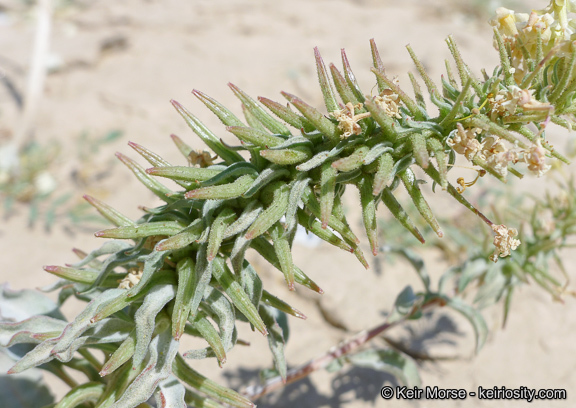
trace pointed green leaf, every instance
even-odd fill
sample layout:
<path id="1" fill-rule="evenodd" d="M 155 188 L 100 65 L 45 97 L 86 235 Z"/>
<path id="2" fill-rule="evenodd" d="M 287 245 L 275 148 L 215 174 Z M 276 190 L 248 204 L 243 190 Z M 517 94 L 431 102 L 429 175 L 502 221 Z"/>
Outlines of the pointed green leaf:
<path id="1" fill-rule="evenodd" d="M 274 249 L 277 256 L 288 287 L 291 291 L 295 290 L 294 283 L 294 266 L 292 258 L 291 247 L 287 237 L 284 234 L 284 227 L 278 221 L 272 228 L 271 233 Z"/>
<path id="2" fill-rule="evenodd" d="M 241 155 L 226 148 L 218 138 L 201 122 L 181 105 L 173 99 L 171 102 L 178 112 L 184 119 L 188 125 L 206 144 L 212 150 L 228 164 L 244 161 Z M 236 121 L 228 121 L 227 126 L 243 126 L 242 122 L 236 119 Z M 194 95 L 198 96 L 208 107 L 212 109 L 210 105 L 195 92 L 193 91 Z"/>
<path id="3" fill-rule="evenodd" d="M 289 195 L 290 191 L 289 186 L 285 183 L 279 181 L 269 184 L 262 193 L 264 197 L 268 195 L 271 201 L 267 208 L 262 212 L 249 228 L 245 235 L 246 239 L 253 239 L 259 236 L 265 232 L 284 215 L 288 205 Z"/>
<path id="4" fill-rule="evenodd" d="M 256 193 L 272 181 L 279 178 L 286 177 L 290 175 L 290 171 L 282 166 L 275 164 L 261 171 L 258 176 L 254 181 L 253 185 L 243 194 L 243 197 L 248 198 L 252 197 Z"/>
<path id="5" fill-rule="evenodd" d="M 434 231 L 440 238 L 443 237 L 443 233 L 430 207 L 424 197 L 418 185 L 418 181 L 410 168 L 409 168 L 398 175 L 402 181 L 412 200 L 412 201 L 422 216 Z"/>
<path id="6" fill-rule="evenodd" d="M 282 124 L 276 120 L 271 116 L 259 105 L 251 98 L 236 86 L 230 83 L 228 85 L 232 90 L 236 96 L 240 99 L 244 106 L 250 111 L 252 115 L 274 134 L 290 135 L 290 131 Z"/>
<path id="7" fill-rule="evenodd" d="M 372 186 L 372 179 L 369 175 L 365 175 L 361 180 L 358 186 L 360 193 L 360 197 L 362 212 L 363 222 L 373 255 L 376 256 L 378 253 L 378 234 L 376 214 L 376 204 Z"/>
<path id="8" fill-rule="evenodd" d="M 364 107 L 371 113 L 371 117 L 380 125 L 382 130 L 384 134 L 387 138 L 387 140 L 394 141 L 397 139 L 396 124 L 395 120 L 391 117 L 377 104 L 373 101 L 374 100 L 370 98 L 365 100 Z"/>
<path id="9" fill-rule="evenodd" d="M 308 120 L 294 112 L 289 108 L 267 98 L 259 97 L 258 100 L 277 116 L 295 128 L 300 129 L 310 130 L 312 129 L 311 125 Z"/>
<path id="10" fill-rule="evenodd" d="M 180 355 L 177 354 L 172 367 L 173 373 L 177 377 L 183 382 L 214 399 L 238 408 L 253 408 L 256 406 L 251 401 L 232 390 L 221 386 L 203 376 L 191 368 Z"/>
<path id="11" fill-rule="evenodd" d="M 235 212 L 230 208 L 224 208 L 218 215 L 211 224 L 208 242 L 207 257 L 208 261 L 212 261 L 217 255 L 224 237 L 224 233 L 227 228 L 237 217 Z"/>
<path id="12" fill-rule="evenodd" d="M 310 232 L 317 236 L 321 239 L 337 247 L 349 252 L 354 252 L 351 246 L 350 246 L 332 232 L 330 229 L 326 228 L 327 229 L 322 228 L 321 223 L 315 217 L 311 218 L 302 209 L 298 209 L 298 220 L 300 224 Z"/>
<path id="13" fill-rule="evenodd" d="M 342 158 L 337 160 L 332 163 L 332 167 L 336 169 L 341 172 L 349 172 L 361 167 L 364 163 L 364 159 L 368 153 L 370 149 L 366 146 L 361 146 L 356 148 L 354 152 L 348 156 Z"/>
<path id="14" fill-rule="evenodd" d="M 343 75 L 339 71 L 334 64 L 330 63 L 330 69 L 331 73 L 334 84 L 337 91 L 344 104 L 351 103 L 356 106 L 359 102 Z"/>
<path id="15" fill-rule="evenodd" d="M 202 231 L 204 230 L 201 219 L 196 219 L 187 227 L 183 229 L 178 233 L 170 237 L 159 242 L 155 247 L 155 251 L 163 251 L 179 249 L 183 248 L 196 241 L 199 241 Z"/>
<path id="16" fill-rule="evenodd" d="M 223 235 L 224 239 L 229 238 L 244 231 L 257 219 L 258 215 L 262 212 L 263 208 L 262 204 L 258 201 L 253 200 L 249 202 L 241 214 L 236 221 L 235 221 L 227 227 Z"/>
<path id="17" fill-rule="evenodd" d="M 185 198 L 190 199 L 219 200 L 231 199 L 239 197 L 250 188 L 254 181 L 254 178 L 250 175 L 243 175 L 231 183 L 213 186 L 203 187 L 189 191 L 185 194 Z"/>
<path id="18" fill-rule="evenodd" d="M 332 211 L 334 200 L 336 181 L 336 177 L 338 173 L 337 166 L 334 165 L 334 163 L 325 163 L 322 165 L 320 182 L 320 208 L 322 228 L 326 228 L 328 224 Z"/>
<path id="19" fill-rule="evenodd" d="M 114 352 L 106 361 L 102 367 L 99 373 L 102 377 L 106 376 L 114 372 L 121 366 L 131 358 L 134 354 L 136 342 L 136 330 L 133 330 L 127 338 L 118 346 Z"/>
<path id="20" fill-rule="evenodd" d="M 135 224 L 131 219 L 125 216 L 119 212 L 103 202 L 95 198 L 88 195 L 84 195 L 83 198 L 90 204 L 105 218 L 113 224 L 117 226 L 127 226 Z"/>
<path id="21" fill-rule="evenodd" d="M 181 138 L 174 134 L 171 134 L 171 137 L 174 143 L 183 156 L 188 160 L 189 154 L 194 150 L 189 145 L 184 142 Z"/>
<path id="22" fill-rule="evenodd" d="M 168 178 L 174 180 L 178 180 L 190 182 L 196 182 L 208 180 L 216 176 L 221 173 L 224 169 L 204 168 L 200 168 L 184 166 L 171 166 L 169 167 L 155 167 L 147 169 L 145 173 L 155 176 Z"/>
<path id="23" fill-rule="evenodd" d="M 43 268 L 45 271 L 55 275 L 63 279 L 75 282 L 89 284 L 93 283 L 96 279 L 98 277 L 99 273 L 95 271 L 85 270 L 68 267 L 54 266 L 44 266 Z"/>
<path id="24" fill-rule="evenodd" d="M 284 139 L 280 137 L 271 135 L 264 131 L 249 127 L 239 126 L 230 126 L 225 129 L 230 132 L 243 142 L 250 143 L 256 146 L 263 148 L 273 147 L 278 145 L 284 142 Z"/>
<path id="25" fill-rule="evenodd" d="M 183 226 L 180 222 L 174 221 L 160 221 L 156 222 L 152 222 L 130 226 L 119 227 L 111 229 L 102 230 L 95 233 L 95 237 L 121 239 L 133 239 L 161 235 L 172 236 L 182 231 Z"/>
<path id="26" fill-rule="evenodd" d="M 354 74 L 352 70 L 344 49 L 341 50 L 341 55 L 345 78 L 348 85 L 354 94 L 355 98 L 360 102 L 364 102 L 365 99 L 363 94 L 360 89 Z"/>
<path id="27" fill-rule="evenodd" d="M 251 247 L 255 249 L 265 260 L 281 272 L 280 265 L 272 244 L 262 237 L 258 237 L 251 243 Z M 300 284 L 320 294 L 325 292 L 301 270 L 297 267 L 295 267 L 294 272 L 295 281 Z"/>
<path id="28" fill-rule="evenodd" d="M 335 95 L 334 91 L 331 84 L 324 62 L 319 51 L 318 47 L 314 47 L 314 51 L 316 63 L 318 79 L 323 96 L 326 108 L 328 112 L 332 112 L 338 110 L 339 108 Z"/>
<path id="29" fill-rule="evenodd" d="M 335 124 L 323 115 L 317 110 L 306 103 L 297 97 L 286 92 L 282 92 L 282 95 L 286 97 L 291 104 L 295 107 L 323 134 L 333 143 L 337 143 L 340 139 L 340 132 Z"/>
<path id="30" fill-rule="evenodd" d="M 216 258 L 213 262 L 213 275 L 222 287 L 224 291 L 230 298 L 236 307 L 255 327 L 259 331 L 264 335 L 268 334 L 267 330 L 258 313 L 247 294 L 246 293 L 235 279 L 225 262 L 220 258 Z"/>
<path id="31" fill-rule="evenodd" d="M 298 146 L 293 148 L 277 150 L 264 150 L 260 151 L 260 155 L 270 162 L 280 165 L 289 165 L 298 164 L 309 159 L 312 155 L 312 151 L 308 148 L 304 146 Z"/>
<path id="32" fill-rule="evenodd" d="M 172 191 L 147 174 L 143 168 L 138 164 L 134 161 L 126 156 L 120 153 L 116 153 L 116 156 L 129 168 L 142 184 L 156 195 L 161 199 L 169 203 L 175 201 L 174 199 L 169 197 L 174 193 Z"/>
<path id="33" fill-rule="evenodd" d="M 177 263 L 176 268 L 178 276 L 178 283 L 174 307 L 172 314 L 172 336 L 178 340 L 183 333 L 190 312 L 192 299 L 196 285 L 196 274 L 194 261 L 190 258 L 184 258 Z"/>
<path id="34" fill-rule="evenodd" d="M 440 181 L 440 185 L 443 190 L 446 190 L 447 186 L 447 167 L 446 156 L 443 148 L 441 143 L 437 139 L 433 138 L 427 138 L 427 146 L 429 150 L 433 152 L 436 159 Z"/>
<path id="35" fill-rule="evenodd" d="M 217 359 L 220 367 L 226 362 L 226 352 L 223 345 L 218 332 L 212 325 L 204 315 L 200 314 L 194 318 L 192 325 L 195 329 L 199 331 L 203 338 L 206 340 Z M 187 352 L 182 355 L 185 357 L 189 357 L 194 354 Z"/>
<path id="36" fill-rule="evenodd" d="M 373 66 L 376 70 L 380 71 L 384 71 L 384 65 L 382 61 L 375 43 L 374 39 L 370 39 L 370 44 L 372 56 Z M 376 77 L 377 81 L 378 89 L 379 93 L 380 93 L 389 88 L 384 81 L 378 77 Z"/>
<path id="37" fill-rule="evenodd" d="M 400 204 L 396 199 L 392 193 L 389 188 L 385 188 L 382 192 L 382 201 L 388 208 L 391 212 L 405 228 L 413 234 L 420 242 L 424 243 L 425 241 L 423 237 Z"/>
<path id="38" fill-rule="evenodd" d="M 266 305 L 274 308 L 282 312 L 304 320 L 308 318 L 304 314 L 291 306 L 287 303 L 268 292 L 264 290 L 262 293 L 262 303 Z"/>
<path id="39" fill-rule="evenodd" d="M 212 98 L 198 90 L 194 89 L 191 93 L 199 99 L 221 120 L 224 125 L 229 126 L 245 126 L 245 124 L 239 119 L 230 111 L 224 106 Z"/>

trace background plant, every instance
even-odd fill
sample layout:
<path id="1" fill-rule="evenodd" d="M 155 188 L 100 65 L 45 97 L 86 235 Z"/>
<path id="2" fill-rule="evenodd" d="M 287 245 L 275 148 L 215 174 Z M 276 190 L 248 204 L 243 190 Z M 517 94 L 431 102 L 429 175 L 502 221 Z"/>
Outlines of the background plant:
<path id="1" fill-rule="evenodd" d="M 374 47 L 373 52 L 380 96 L 364 99 L 344 57 L 344 76 L 330 66 L 336 89 L 346 107 L 337 104 L 321 59 L 317 53 L 317 65 L 327 108 L 334 119 L 326 118 L 297 98 L 286 95 L 302 115 L 262 98 L 261 102 L 294 127 L 302 130 L 302 136 L 282 137 L 285 128 L 236 87 L 231 87 L 244 103 L 249 129 L 214 100 L 195 92 L 244 143 L 240 148 L 250 150 L 251 164 L 246 163 L 232 148 L 223 145 L 186 110 L 174 103 L 191 126 L 229 166 L 219 167 L 204 163 L 205 168 L 169 167 L 162 159 L 138 145 L 131 145 L 156 167 L 147 173 L 177 179 L 187 192 L 170 192 L 124 155 L 118 156 L 150 189 L 167 202 L 166 206 L 150 210 L 137 225 L 93 198 L 88 199 L 119 228 L 98 235 L 137 240 L 134 245 L 116 242 L 84 259 L 76 268 L 50 267 L 46 269 L 65 278 L 67 286 L 76 281 L 74 290 L 69 285 L 63 297 L 79 292 L 85 300 L 95 299 L 85 314 L 72 323 L 61 338 L 49 338 L 34 352 L 27 359 L 35 364 L 56 354 L 65 362 L 70 352 L 95 338 L 90 330 L 102 330 L 98 341 L 124 344 L 107 363 L 108 368 L 133 355 L 133 363 L 147 361 L 154 368 L 132 382 L 129 391 L 136 391 L 140 385 L 147 392 L 129 392 L 117 404 L 135 404 L 147 400 L 159 381 L 169 374 L 170 358 L 158 362 L 155 357 L 176 350 L 175 341 L 183 331 L 198 332 L 212 348 L 188 354 L 203 357 L 213 353 L 222 364 L 227 346 L 234 342 L 234 328 L 221 322 L 236 308 L 235 317 L 244 317 L 262 332 L 272 332 L 279 318 L 265 316 L 271 311 L 249 296 L 259 292 L 258 281 L 242 254 L 249 245 L 280 267 L 290 287 L 296 282 L 318 290 L 316 285 L 291 264 L 288 247 L 297 222 L 326 240 L 353 251 L 361 262 L 365 262 L 353 234 L 342 217 L 340 197 L 343 184 L 355 184 L 360 190 L 364 222 L 373 252 L 378 252 L 375 206 L 381 200 L 410 232 L 422 240 L 421 234 L 394 197 L 393 190 L 403 182 L 424 219 L 441 235 L 438 225 L 422 197 L 411 168 L 419 166 L 458 201 L 492 226 L 496 225 L 468 203 L 445 178 L 450 167 L 441 156 L 460 153 L 501 180 L 515 169 L 510 166 L 523 159 L 532 171 L 540 173 L 547 169 L 540 137 L 523 123 L 546 123 L 548 119 L 569 125 L 560 115 L 570 110 L 553 110 L 547 99 L 556 89 L 542 83 L 557 80 L 571 82 L 570 66 L 555 76 L 527 74 L 528 84 L 541 92 L 538 98 L 514 88 L 513 72 L 505 67 L 508 50 L 500 40 L 504 84 L 498 71 L 483 81 L 473 78 L 450 40 L 461 81 L 459 85 L 453 77 L 442 86 L 442 95 L 421 68 L 420 72 L 441 115 L 434 119 L 424 111 L 422 94 L 417 89 L 414 101 L 384 74 Z M 76 388 L 67 400 L 100 398 L 101 407 L 118 396 L 107 395 L 105 385 Z M 498 235 L 496 257 L 517 246 L 512 229 L 494 230 Z M 269 336 L 279 373 L 286 372 L 281 353 L 284 331 Z M 134 335 L 129 335 L 130 325 L 113 319 L 138 319 L 152 316 L 134 329 Z M 204 388 L 192 382 L 201 392 L 221 400 L 226 398 L 225 391 Z M 193 162 L 205 155 L 190 155 L 191 149 L 175 138 L 183 154 Z M 184 365 L 172 369 L 184 382 L 193 375 Z M 228 304 L 228 314 L 220 314 L 213 308 L 217 298 Z M 92 262 L 103 251 L 113 253 L 102 266 Z M 215 321 L 220 329 L 216 337 L 203 319 Z M 203 312 L 188 324 L 189 306 Z M 425 293 L 424 301 L 445 302 L 443 298 Z M 572 94 L 560 95 L 560 99 L 570 109 Z M 282 303 L 271 303 L 279 309 L 299 315 Z M 556 60 L 551 56 L 547 61 L 567 65 L 565 55 Z M 175 385 L 171 390 L 179 400 L 183 389 Z M 516 130 L 534 144 L 524 141 L 509 130 Z M 406 295 L 408 308 L 412 312 L 411 301 L 419 297 Z M 536 47 L 534 61 L 548 43 Z M 104 324 L 123 326 L 123 335 L 116 328 L 108 329 Z M 224 261 L 230 257 L 233 273 Z M 121 286 L 129 290 L 114 288 L 126 276 Z M 276 223 L 285 215 L 285 226 Z M 138 402 L 126 402 L 128 398 L 139 398 Z M 428 161 L 434 156 L 436 167 Z"/>

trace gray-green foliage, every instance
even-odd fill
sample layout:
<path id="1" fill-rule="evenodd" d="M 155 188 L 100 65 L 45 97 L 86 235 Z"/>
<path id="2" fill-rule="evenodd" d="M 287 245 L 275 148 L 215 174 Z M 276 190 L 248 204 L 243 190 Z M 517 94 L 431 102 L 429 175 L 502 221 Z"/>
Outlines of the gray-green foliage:
<path id="1" fill-rule="evenodd" d="M 228 146 L 177 101 L 171 102 L 188 125 L 221 160 L 213 163 L 209 154 L 196 153 L 178 137 L 172 137 L 180 152 L 198 167 L 174 166 L 140 145 L 130 144 L 152 167 L 148 169 L 118 152 L 117 156 L 143 184 L 165 203 L 158 207 L 145 209 L 145 214 L 135 222 L 94 198 L 86 199 L 116 227 L 98 232 L 96 236 L 114 239 L 70 267 L 49 266 L 44 269 L 62 279 L 52 288 L 61 289 L 60 302 L 73 295 L 89 304 L 70 324 L 39 317 L 1 344 L 40 343 L 11 369 L 12 374 L 47 362 L 73 364 L 76 350 L 92 365 L 89 383 L 75 386 L 57 407 L 71 407 L 90 400 L 98 407 L 135 407 L 146 402 L 154 393 L 160 405 L 169 400 L 172 406 L 254 406 L 250 400 L 207 379 L 192 368 L 194 359 L 214 357 L 222 365 L 237 341 L 237 322 L 247 322 L 267 336 L 277 372 L 284 377 L 288 374 L 283 351 L 287 336 L 286 313 L 301 318 L 305 316 L 263 288 L 262 282 L 244 255 L 250 247 L 281 272 L 291 290 L 297 284 L 322 294 L 320 287 L 292 261 L 291 249 L 298 224 L 332 245 L 353 253 L 365 267 L 367 263 L 342 207 L 341 196 L 350 184 L 359 191 L 363 222 L 373 254 L 379 252 L 376 211 L 380 203 L 415 237 L 424 243 L 423 235 L 396 196 L 396 188 L 402 183 L 420 216 L 440 236 L 444 235 L 419 186 L 424 176 L 478 216 L 496 232 L 494 262 L 517 247 L 515 229 L 496 225 L 465 199 L 460 190 L 449 183 L 447 176 L 458 153 L 503 182 L 509 173 L 521 177 L 516 163 L 526 163 L 529 170 L 541 176 L 548 168 L 547 157 L 568 161 L 549 145 L 544 138 L 546 124 L 551 121 L 570 128 L 576 108 L 576 75 L 573 70 L 576 53 L 563 33 L 547 36 L 536 30 L 536 44 L 525 43 L 526 36 L 510 34 L 505 21 L 496 20 L 495 36 L 502 63 L 479 79 L 463 61 L 453 38 L 447 40 L 458 74 L 456 78 L 447 62 L 448 73 L 439 86 L 430 79 L 412 49 L 408 48 L 438 114 L 431 115 L 416 79 L 412 77 L 414 99 L 386 75 L 374 42 L 371 46 L 378 96 L 368 96 L 360 89 L 344 52 L 342 73 L 332 64 L 327 70 L 317 49 L 315 55 L 320 86 L 329 116 L 294 95 L 282 93 L 293 108 L 264 98 L 253 99 L 234 85 L 229 86 L 242 103 L 246 124 L 218 102 L 198 91 L 193 92 L 241 142 L 238 146 Z M 432 292 L 423 274 L 426 292 L 398 299 L 395 310 L 398 319 L 414 317 L 425 304 L 444 303 L 468 317 L 477 331 L 479 348 L 486 336 L 482 318 L 460 299 Z M 409 375 L 408 384 L 415 384 L 413 363 L 391 351 L 371 351 L 347 357 L 346 362 Z M 183 334 L 205 338 L 207 347 L 178 354 L 179 341 Z M 532 268 L 534 279 L 546 279 L 535 266 L 516 256 L 512 268 Z M 103 367 L 90 353 L 91 348 L 105 351 L 107 357 Z M 162 178 L 174 179 L 182 189 L 174 191 L 162 184 Z M 15 331 L 13 322 L 1 325 L 2 334 Z M 546 10 L 558 17 L 564 10 L 555 5 Z"/>

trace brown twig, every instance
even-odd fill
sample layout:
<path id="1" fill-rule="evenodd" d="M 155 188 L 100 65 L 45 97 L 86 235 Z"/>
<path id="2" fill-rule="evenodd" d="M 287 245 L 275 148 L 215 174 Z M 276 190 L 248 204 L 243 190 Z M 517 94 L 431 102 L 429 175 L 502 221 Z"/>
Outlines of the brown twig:
<path id="1" fill-rule="evenodd" d="M 417 312 L 426 310 L 436 306 L 443 306 L 444 302 L 442 298 L 438 297 L 429 298 L 424 304 L 414 306 L 411 312 L 402 318 L 390 323 L 385 322 L 369 330 L 365 330 L 360 332 L 351 338 L 334 347 L 322 355 L 300 366 L 288 371 L 285 382 L 278 376 L 268 380 L 264 384 L 247 387 L 242 394 L 254 401 L 266 394 L 270 392 L 306 377 L 315 371 L 325 368 L 333 361 L 357 349 L 385 331 L 408 319 Z"/>

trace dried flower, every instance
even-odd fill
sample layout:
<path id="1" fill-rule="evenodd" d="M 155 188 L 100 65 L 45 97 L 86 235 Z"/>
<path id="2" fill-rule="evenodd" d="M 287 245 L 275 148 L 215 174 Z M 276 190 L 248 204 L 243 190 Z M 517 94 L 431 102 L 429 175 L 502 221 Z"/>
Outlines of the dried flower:
<path id="1" fill-rule="evenodd" d="M 529 170 L 537 175 L 537 177 L 540 177 L 552 167 L 550 165 L 546 164 L 545 159 L 546 150 L 542 147 L 540 139 L 537 139 L 536 143 L 534 144 L 523 152 L 523 159 L 527 164 Z"/>
<path id="2" fill-rule="evenodd" d="M 457 129 L 452 138 L 448 138 L 447 141 L 448 145 L 452 147 L 456 152 L 465 156 L 468 160 L 472 160 L 475 155 L 482 149 L 482 144 L 475 137 L 483 131 L 478 128 L 466 129 L 459 123 L 457 123 Z"/>
<path id="3" fill-rule="evenodd" d="M 131 268 L 128 272 L 124 278 L 121 281 L 120 279 L 118 288 L 123 289 L 129 289 L 137 285 L 142 277 L 143 273 L 143 268 Z"/>
<path id="4" fill-rule="evenodd" d="M 509 149 L 499 137 L 491 135 L 486 137 L 482 144 L 482 149 L 478 156 L 483 158 L 491 168 L 504 177 L 506 177 L 509 163 L 516 163 L 519 159 L 519 151 L 516 149 Z"/>
<path id="5" fill-rule="evenodd" d="M 505 257 L 510 255 L 511 251 L 516 249 L 521 243 L 520 240 L 513 238 L 519 234 L 515 228 L 509 228 L 502 224 L 500 225 L 493 224 L 492 227 L 493 230 L 496 234 L 493 243 L 496 248 L 490 258 L 493 262 L 497 262 L 498 257 Z"/>
<path id="6" fill-rule="evenodd" d="M 348 102 L 344 109 L 335 111 L 330 113 L 335 119 L 339 122 L 338 127 L 343 133 L 341 137 L 346 138 L 352 135 L 356 135 L 361 134 L 362 130 L 358 122 L 359 121 L 370 116 L 370 113 L 355 114 L 355 109 L 360 109 L 364 106 L 361 103 L 355 106 Z"/>
<path id="7" fill-rule="evenodd" d="M 188 156 L 188 162 L 193 166 L 203 168 L 213 165 L 213 160 L 217 158 L 217 155 L 212 157 L 210 152 L 206 150 L 192 150 Z"/>
<path id="8" fill-rule="evenodd" d="M 398 94 L 389 89 L 386 89 L 379 95 L 373 98 L 374 103 L 384 110 L 388 116 L 393 117 L 400 119 L 399 108 L 400 99 Z"/>
<path id="9" fill-rule="evenodd" d="M 490 106 L 490 117 L 493 121 L 500 117 L 504 117 L 514 115 L 520 99 L 525 97 L 522 93 L 521 89 L 515 86 L 512 86 L 507 89 L 503 89 L 499 91 L 493 96 L 488 98 L 488 102 Z"/>

